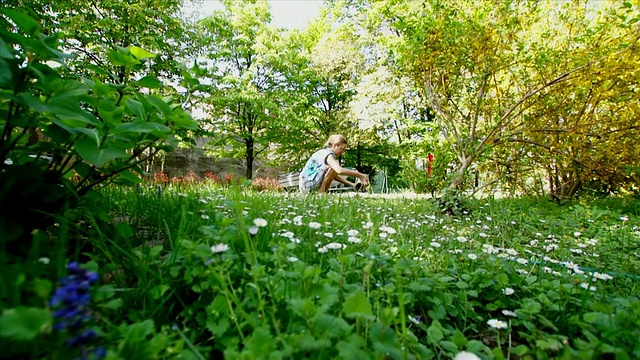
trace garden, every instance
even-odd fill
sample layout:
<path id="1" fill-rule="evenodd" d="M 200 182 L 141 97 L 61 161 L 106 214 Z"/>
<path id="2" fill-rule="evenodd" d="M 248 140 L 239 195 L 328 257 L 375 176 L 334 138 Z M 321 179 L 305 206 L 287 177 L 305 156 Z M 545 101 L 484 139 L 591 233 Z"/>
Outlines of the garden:
<path id="1" fill-rule="evenodd" d="M 600 2 L 382 1 L 324 2 L 324 9 L 305 31 L 271 27 L 269 1 L 221 0 L 222 9 L 202 17 L 185 13 L 185 5 L 204 6 L 201 0 L 69 2 L 5 0 L 0 15 L 0 359 L 640 359 L 640 173 L 637 106 L 640 102 L 640 54 L 637 47 L 640 10 L 637 3 Z M 344 133 L 350 144 L 340 162 L 369 176 L 374 183 L 365 192 L 305 193 L 284 190 L 276 177 L 257 174 L 297 170 L 330 134 Z M 182 150 L 217 159 L 242 159 L 241 168 L 184 170 L 165 166 L 167 157 Z"/>

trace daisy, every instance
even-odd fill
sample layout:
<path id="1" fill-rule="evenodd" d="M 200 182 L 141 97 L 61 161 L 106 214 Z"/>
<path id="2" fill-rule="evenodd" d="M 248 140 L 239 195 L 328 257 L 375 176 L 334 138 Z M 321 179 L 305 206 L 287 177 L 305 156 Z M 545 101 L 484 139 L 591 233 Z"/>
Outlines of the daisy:
<path id="1" fill-rule="evenodd" d="M 506 329 L 508 326 L 506 322 L 499 320 L 495 319 L 491 319 L 487 321 L 487 324 L 493 328 L 498 329 Z"/>
<path id="2" fill-rule="evenodd" d="M 505 295 L 509 296 L 515 293 L 514 289 L 507 287 L 502 290 Z"/>
<path id="3" fill-rule="evenodd" d="M 287 258 L 288 261 L 293 263 L 298 261 L 299 259 L 297 257 L 291 256 Z"/>
<path id="4" fill-rule="evenodd" d="M 328 249 L 335 250 L 342 249 L 346 248 L 346 245 L 339 243 L 333 242 L 326 245 L 324 246 Z"/>
<path id="5" fill-rule="evenodd" d="M 265 219 L 259 218 L 257 218 L 253 220 L 254 225 L 258 227 L 266 227 L 268 223 Z"/>
<path id="6" fill-rule="evenodd" d="M 347 231 L 348 236 L 352 236 L 353 237 L 359 235 L 359 231 L 354 229 L 350 230 Z"/>
<path id="7" fill-rule="evenodd" d="M 454 360 L 479 360 L 482 359 L 475 354 L 471 352 L 463 351 L 460 352 L 455 355 Z"/>
<path id="8" fill-rule="evenodd" d="M 229 250 L 230 249 L 228 245 L 223 243 L 221 243 L 211 246 L 211 249 L 212 253 L 221 253 Z"/>
<path id="9" fill-rule="evenodd" d="M 477 255 L 475 254 L 471 254 L 473 253 L 469 254 L 468 253 L 468 258 L 472 260 L 476 260 L 477 259 Z"/>
<path id="10" fill-rule="evenodd" d="M 506 316 L 517 317 L 517 314 L 515 312 L 508 310 L 502 310 L 502 313 Z"/>
<path id="11" fill-rule="evenodd" d="M 202 219 L 207 220 L 211 217 L 207 216 L 209 215 L 203 214 L 201 216 Z"/>
<path id="12" fill-rule="evenodd" d="M 347 241 L 351 243 L 360 243 L 361 241 L 361 239 L 357 237 L 353 236 L 349 236 L 351 237 L 348 237 Z"/>
<path id="13" fill-rule="evenodd" d="M 259 228 L 256 226 L 251 226 L 251 228 L 250 226 L 248 230 L 250 234 L 251 235 L 255 235 L 259 232 Z"/>
<path id="14" fill-rule="evenodd" d="M 321 224 L 317 222 L 310 222 L 309 225 L 310 228 L 315 229 L 319 229 L 321 226 Z"/>

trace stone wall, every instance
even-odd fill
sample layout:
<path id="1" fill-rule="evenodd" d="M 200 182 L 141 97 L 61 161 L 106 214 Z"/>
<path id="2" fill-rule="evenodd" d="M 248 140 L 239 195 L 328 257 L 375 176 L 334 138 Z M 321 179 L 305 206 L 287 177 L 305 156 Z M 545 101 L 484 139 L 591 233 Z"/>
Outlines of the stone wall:
<path id="1" fill-rule="evenodd" d="M 169 177 L 182 176 L 192 172 L 202 177 L 206 172 L 212 172 L 220 178 L 230 174 L 234 177 L 244 177 L 246 170 L 245 161 L 240 159 L 218 158 L 203 155 L 196 150 L 190 149 L 176 149 L 174 153 L 169 153 L 163 156 L 156 156 L 147 171 L 156 172 L 165 172 Z M 278 175 L 286 172 L 284 169 L 276 167 L 267 167 L 263 166 L 264 162 L 256 160 L 253 166 L 253 177 L 264 177 L 277 178 Z"/>

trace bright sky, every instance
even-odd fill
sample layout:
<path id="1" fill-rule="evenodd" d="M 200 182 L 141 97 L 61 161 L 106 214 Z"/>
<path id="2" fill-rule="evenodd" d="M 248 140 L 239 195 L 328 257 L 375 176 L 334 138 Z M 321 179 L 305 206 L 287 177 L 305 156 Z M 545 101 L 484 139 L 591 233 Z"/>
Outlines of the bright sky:
<path id="1" fill-rule="evenodd" d="M 318 15 L 321 6 L 323 2 L 322 0 L 267 0 L 270 4 L 272 17 L 272 25 L 289 29 L 302 29 L 306 27 L 309 21 Z M 208 16 L 212 11 L 224 9 L 219 0 L 203 0 L 203 8 L 197 10 L 201 16 Z"/>

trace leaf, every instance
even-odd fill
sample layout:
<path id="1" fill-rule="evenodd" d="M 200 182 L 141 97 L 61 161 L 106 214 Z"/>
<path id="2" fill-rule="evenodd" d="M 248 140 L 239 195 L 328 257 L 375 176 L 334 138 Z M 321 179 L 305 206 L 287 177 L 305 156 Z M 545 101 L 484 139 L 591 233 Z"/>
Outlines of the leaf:
<path id="1" fill-rule="evenodd" d="M 113 147 L 101 148 L 97 147 L 94 141 L 88 138 L 84 138 L 76 141 L 76 149 L 80 157 L 87 162 L 98 167 L 102 166 L 112 160 L 119 158 L 126 158 L 127 154 L 124 150 Z"/>
<path id="2" fill-rule="evenodd" d="M 347 296 L 343 305 L 343 311 L 347 317 L 352 318 L 362 318 L 371 320 L 375 318 L 372 314 L 372 310 L 365 293 L 361 290 L 356 290 L 358 291 L 352 293 Z"/>
<path id="3" fill-rule="evenodd" d="M 115 65 L 126 66 L 124 67 L 130 68 L 136 65 L 140 65 L 140 61 L 128 54 L 121 51 L 108 50 L 107 57 L 112 64 Z"/>
<path id="4" fill-rule="evenodd" d="M 144 76 L 144 77 L 134 82 L 133 84 L 138 86 L 147 88 L 151 89 L 160 88 L 163 86 L 162 82 L 156 78 L 151 76 Z"/>
<path id="5" fill-rule="evenodd" d="M 97 147 L 100 147 L 100 144 L 101 140 L 100 135 L 97 129 L 93 128 L 77 128 L 73 129 L 84 134 L 88 136 L 95 141 Z"/>
<path id="6" fill-rule="evenodd" d="M 128 108 L 141 120 L 146 120 L 146 112 L 142 103 L 136 100 L 130 98 L 125 100 L 125 102 Z"/>
<path id="7" fill-rule="evenodd" d="M 21 341 L 28 341 L 33 339 L 51 325 L 52 319 L 49 311 L 39 308 L 16 307 L 18 308 L 5 309 L 0 317 L 0 337 Z"/>
<path id="8" fill-rule="evenodd" d="M 38 22 L 34 19 L 29 16 L 24 12 L 9 8 L 5 8 L 0 11 L 6 15 L 17 25 L 20 30 L 29 35 L 35 36 L 39 30 L 40 26 Z"/>
<path id="9" fill-rule="evenodd" d="M 435 324 L 437 322 L 434 322 L 434 324 L 430 325 L 427 330 L 427 338 L 432 344 L 436 344 L 441 340 L 444 338 L 444 334 L 440 328 L 439 323 Z"/>
<path id="10" fill-rule="evenodd" d="M 150 52 L 139 47 L 134 46 L 130 46 L 129 49 L 130 53 L 138 59 L 140 60 L 148 58 L 154 58 L 156 55 Z"/>
<path id="11" fill-rule="evenodd" d="M 151 295 L 154 299 L 158 299 L 162 297 L 166 291 L 170 289 L 170 287 L 169 286 L 165 284 L 161 284 L 150 289 L 149 291 Z"/>

